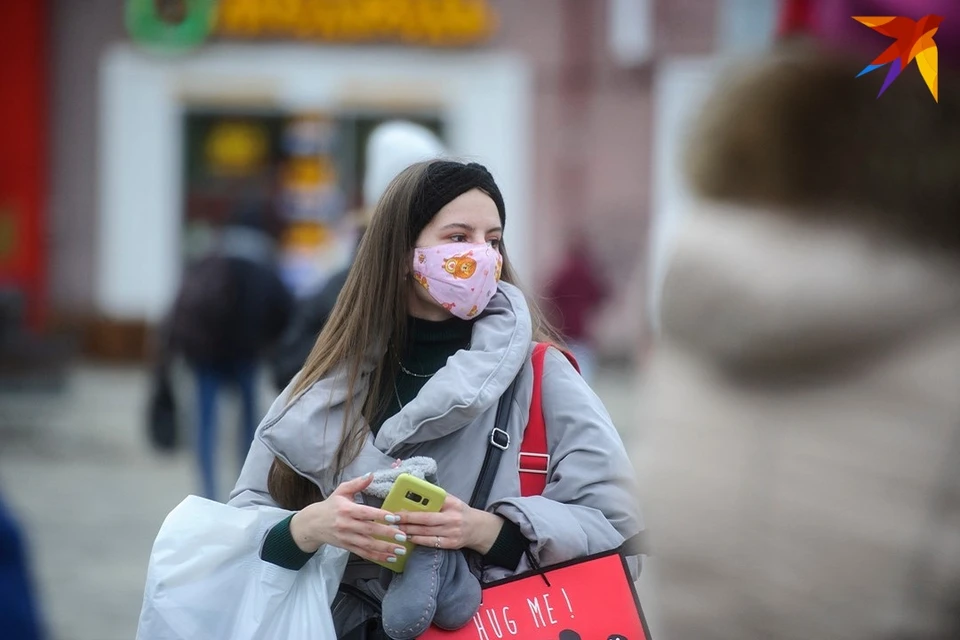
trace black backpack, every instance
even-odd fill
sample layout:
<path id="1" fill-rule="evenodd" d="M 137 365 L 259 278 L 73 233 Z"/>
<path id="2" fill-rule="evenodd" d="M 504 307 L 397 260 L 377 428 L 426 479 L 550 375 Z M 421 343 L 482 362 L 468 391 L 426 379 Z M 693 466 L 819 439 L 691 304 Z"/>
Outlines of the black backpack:
<path id="1" fill-rule="evenodd" d="M 232 322 L 236 321 L 236 313 L 241 292 L 234 261 L 226 257 L 215 255 L 200 259 L 186 270 L 173 311 L 171 327 L 171 340 L 175 349 L 183 354 L 187 360 L 197 363 L 217 362 L 230 357 L 230 329 Z"/>

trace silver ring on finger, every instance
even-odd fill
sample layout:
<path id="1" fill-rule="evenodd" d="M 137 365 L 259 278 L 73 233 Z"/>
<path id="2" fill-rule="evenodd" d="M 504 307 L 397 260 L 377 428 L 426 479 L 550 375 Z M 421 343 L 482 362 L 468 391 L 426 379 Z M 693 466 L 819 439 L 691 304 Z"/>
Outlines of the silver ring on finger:
<path id="1" fill-rule="evenodd" d="M 441 547 L 441 540 L 439 536 L 436 536 L 435 546 L 436 547 L 434 548 L 439 550 Z"/>

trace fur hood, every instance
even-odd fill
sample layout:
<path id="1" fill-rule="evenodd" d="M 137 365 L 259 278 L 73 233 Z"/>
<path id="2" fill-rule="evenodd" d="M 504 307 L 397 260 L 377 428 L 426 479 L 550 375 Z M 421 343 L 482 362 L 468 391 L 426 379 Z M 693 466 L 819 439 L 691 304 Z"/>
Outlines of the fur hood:
<path id="1" fill-rule="evenodd" d="M 883 80 L 882 71 L 856 78 L 869 56 L 862 58 L 799 46 L 786 48 L 735 73 L 708 102 L 690 139 L 687 167 L 688 179 L 697 195 L 714 202 L 767 206 L 772 214 L 799 220 L 847 220 L 861 227 L 870 227 L 904 242 L 960 251 L 960 90 L 958 75 L 941 70 L 939 80 L 939 103 L 934 100 L 914 65 L 906 69 L 880 98 L 876 97 Z"/>

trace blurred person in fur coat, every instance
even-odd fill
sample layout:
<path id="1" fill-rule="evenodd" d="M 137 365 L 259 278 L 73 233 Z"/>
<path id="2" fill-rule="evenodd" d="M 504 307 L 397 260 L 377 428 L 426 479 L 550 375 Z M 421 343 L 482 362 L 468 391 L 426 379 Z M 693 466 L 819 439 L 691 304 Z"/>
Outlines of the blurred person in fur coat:
<path id="1" fill-rule="evenodd" d="M 943 640 L 960 638 L 960 1 L 811 0 L 790 8 L 803 30 L 762 60 L 735 69 L 705 108 L 690 146 L 687 174 L 699 200 L 676 237 L 662 298 L 663 334 L 643 378 L 647 430 L 636 452 L 657 566 L 660 627 L 668 640 Z M 939 47 L 939 104 L 912 63 L 878 99 L 886 69 L 855 76 L 893 41 L 852 20 L 850 16 L 898 15 L 918 19 L 929 13 L 945 17 L 934 39 Z"/>

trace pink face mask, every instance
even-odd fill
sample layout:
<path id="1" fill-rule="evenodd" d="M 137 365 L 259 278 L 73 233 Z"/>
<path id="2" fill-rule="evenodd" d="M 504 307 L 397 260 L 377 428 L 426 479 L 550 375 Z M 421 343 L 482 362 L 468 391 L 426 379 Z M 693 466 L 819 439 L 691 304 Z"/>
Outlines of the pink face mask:
<path id="1" fill-rule="evenodd" d="M 496 291 L 501 274 L 502 258 L 499 252 L 488 244 L 451 243 L 432 247 L 421 247 L 414 250 L 412 277 L 444 308 L 459 318 L 472 319 L 484 310 Z"/>

